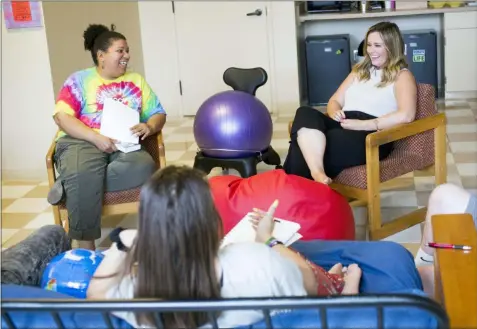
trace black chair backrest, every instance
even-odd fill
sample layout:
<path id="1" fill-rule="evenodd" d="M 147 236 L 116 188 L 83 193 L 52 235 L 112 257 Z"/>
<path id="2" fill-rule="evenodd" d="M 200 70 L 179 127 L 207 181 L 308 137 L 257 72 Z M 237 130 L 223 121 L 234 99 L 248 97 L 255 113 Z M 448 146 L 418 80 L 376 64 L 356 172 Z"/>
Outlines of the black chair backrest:
<path id="1" fill-rule="evenodd" d="M 362 40 L 358 47 L 358 56 L 363 57 L 364 57 L 365 50 L 364 49 L 364 44 L 365 40 Z"/>
<path id="2" fill-rule="evenodd" d="M 235 90 L 245 92 L 251 94 L 255 96 L 256 90 L 267 82 L 268 78 L 267 72 L 261 67 L 247 69 L 231 67 L 224 72 L 223 77 L 224 82 Z"/>

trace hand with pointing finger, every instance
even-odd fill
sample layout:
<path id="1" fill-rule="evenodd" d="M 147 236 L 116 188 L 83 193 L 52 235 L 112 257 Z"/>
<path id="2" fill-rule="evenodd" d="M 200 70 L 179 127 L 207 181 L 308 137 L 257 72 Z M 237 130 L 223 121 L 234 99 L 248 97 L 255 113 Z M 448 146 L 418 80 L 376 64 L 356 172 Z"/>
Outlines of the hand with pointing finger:
<path id="1" fill-rule="evenodd" d="M 279 202 L 276 199 L 269 208 L 267 212 L 265 212 L 262 210 L 254 208 L 250 216 L 252 225 L 256 232 L 256 242 L 264 243 L 269 240 L 272 236 L 274 228 L 274 214 Z"/>

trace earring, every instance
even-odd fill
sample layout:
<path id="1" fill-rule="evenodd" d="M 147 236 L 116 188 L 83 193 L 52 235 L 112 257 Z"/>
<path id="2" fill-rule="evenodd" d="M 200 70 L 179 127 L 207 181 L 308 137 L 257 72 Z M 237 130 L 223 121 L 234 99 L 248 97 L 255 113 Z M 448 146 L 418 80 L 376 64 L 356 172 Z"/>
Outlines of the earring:
<path id="1" fill-rule="evenodd" d="M 101 62 L 101 68 L 104 69 L 104 62 Z"/>

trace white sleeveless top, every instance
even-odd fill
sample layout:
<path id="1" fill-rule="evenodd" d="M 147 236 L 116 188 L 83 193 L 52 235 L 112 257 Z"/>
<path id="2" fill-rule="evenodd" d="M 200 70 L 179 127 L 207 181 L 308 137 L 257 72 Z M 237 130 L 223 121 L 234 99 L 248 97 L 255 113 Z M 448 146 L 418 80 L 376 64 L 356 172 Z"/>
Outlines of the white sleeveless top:
<path id="1" fill-rule="evenodd" d="M 393 82 L 383 87 L 379 88 L 376 86 L 381 82 L 382 70 L 372 68 L 370 74 L 370 80 L 366 81 L 360 81 L 356 78 L 346 91 L 344 101 L 343 111 L 359 111 L 377 117 L 381 117 L 397 110 L 398 108 L 397 102 L 394 91 L 395 82 Z"/>
<path id="2" fill-rule="evenodd" d="M 221 268 L 222 281 L 221 298 L 241 298 L 294 296 L 306 296 L 302 274 L 296 263 L 284 257 L 280 253 L 264 244 L 252 242 L 232 244 L 220 249 L 218 257 Z M 244 311 L 225 311 L 218 317 L 218 324 L 220 328 L 231 328 L 239 326 L 252 324 L 263 319 L 263 313 L 258 310 L 246 310 Z M 118 286 L 110 289 L 107 294 L 107 299 L 132 299 L 134 295 L 134 279 L 128 275 L 122 279 Z M 132 312 L 114 312 L 113 314 L 123 319 L 136 328 L 153 328 L 138 325 Z M 201 327 L 208 328 L 212 326 L 208 324 Z"/>

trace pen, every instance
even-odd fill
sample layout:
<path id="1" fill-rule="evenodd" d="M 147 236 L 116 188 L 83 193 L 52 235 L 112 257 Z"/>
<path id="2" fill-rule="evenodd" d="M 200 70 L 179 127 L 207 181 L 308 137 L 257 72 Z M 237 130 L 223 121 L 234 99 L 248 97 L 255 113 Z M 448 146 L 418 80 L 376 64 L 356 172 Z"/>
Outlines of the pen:
<path id="1" fill-rule="evenodd" d="M 469 250 L 473 249 L 472 248 L 471 246 L 463 245 L 448 244 L 442 243 L 433 243 L 432 242 L 425 244 L 429 247 L 435 248 L 450 249 Z"/>

